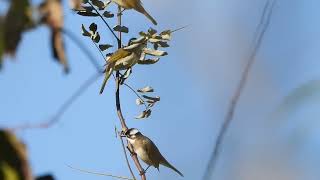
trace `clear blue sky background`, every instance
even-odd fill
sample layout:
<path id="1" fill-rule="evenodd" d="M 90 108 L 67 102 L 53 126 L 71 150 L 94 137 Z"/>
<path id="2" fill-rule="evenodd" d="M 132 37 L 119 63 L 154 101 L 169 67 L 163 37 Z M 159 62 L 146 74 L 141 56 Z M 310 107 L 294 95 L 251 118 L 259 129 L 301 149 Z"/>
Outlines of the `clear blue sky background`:
<path id="1" fill-rule="evenodd" d="M 129 126 L 138 128 L 156 143 L 164 156 L 175 166 L 184 173 L 186 180 L 200 179 L 212 148 L 214 140 L 231 97 L 247 59 L 255 29 L 259 21 L 265 1 L 248 0 L 240 1 L 233 0 L 223 1 L 187 1 L 182 2 L 169 0 L 153 1 L 144 0 L 145 7 L 159 22 L 157 29 L 162 30 L 190 24 L 188 28 L 175 34 L 168 50 L 169 55 L 153 66 L 137 66 L 128 82 L 136 89 L 150 84 L 161 98 L 161 102 L 157 104 L 150 119 L 146 120 L 134 120 L 141 109 L 135 105 L 135 97 L 125 86 L 122 91 L 122 101 L 123 111 Z M 270 25 L 235 114 L 234 123 L 226 137 L 226 140 L 214 179 L 246 180 L 265 179 L 317 179 L 319 173 L 315 167 L 319 167 L 320 161 L 317 155 L 320 149 L 317 128 L 319 124 L 314 119 L 318 116 L 319 98 L 305 98 L 317 93 L 317 86 L 299 99 L 288 100 L 290 106 L 282 102 L 295 88 L 320 77 L 319 49 L 320 45 L 319 7 L 320 3 L 316 0 L 299 1 L 283 0 L 276 4 Z M 103 96 L 98 94 L 102 77 L 63 115 L 60 122 L 51 129 L 18 132 L 19 137 L 27 144 L 31 164 L 34 174 L 52 173 L 59 179 L 113 179 L 78 172 L 68 168 L 67 164 L 80 168 L 119 175 L 129 176 L 119 140 L 115 138 L 114 126 L 120 127 L 115 111 L 114 102 L 114 83 L 110 81 Z M 44 122 L 78 87 L 83 81 L 96 72 L 86 57 L 70 39 L 66 38 L 67 55 L 72 68 L 71 74 L 67 76 L 63 74 L 60 66 L 52 59 L 49 44 L 50 31 L 45 27 L 41 27 L 24 35 L 15 58 L 7 58 L 0 76 L 0 126 L 11 127 L 24 123 Z M 82 23 L 88 25 L 95 18 L 83 18 L 68 10 L 68 6 L 65 2 L 65 28 L 73 32 L 96 57 L 102 67 L 103 61 L 92 43 L 81 36 L 80 29 Z M 124 23 L 131 28 L 127 39 L 135 35 L 142 29 L 146 30 L 151 24 L 140 14 L 130 11 L 124 13 Z M 148 170 L 148 176 L 153 179 L 183 179 L 167 168 L 160 168 L 160 174 L 154 169 Z M 102 33 L 102 42 L 115 43 L 99 19 L 95 19 Z M 40 0 L 33 0 L 33 4 L 38 4 Z M 0 3 L 1 13 L 5 9 Z M 276 113 L 281 110 L 281 117 Z"/>

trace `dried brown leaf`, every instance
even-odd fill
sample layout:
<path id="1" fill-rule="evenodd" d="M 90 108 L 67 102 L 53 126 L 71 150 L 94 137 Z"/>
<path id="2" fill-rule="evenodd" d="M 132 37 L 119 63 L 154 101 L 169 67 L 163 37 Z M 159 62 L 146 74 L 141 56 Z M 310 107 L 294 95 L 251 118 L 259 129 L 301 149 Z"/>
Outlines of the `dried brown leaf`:
<path id="1" fill-rule="evenodd" d="M 164 56 L 168 54 L 167 52 L 159 50 L 156 50 L 148 48 L 144 48 L 144 53 L 154 56 Z"/>
<path id="2" fill-rule="evenodd" d="M 137 90 L 137 92 L 141 93 L 145 93 L 154 92 L 154 90 L 151 86 L 148 86 L 144 87 L 140 89 Z"/>
<path id="3" fill-rule="evenodd" d="M 160 101 L 160 97 L 159 96 L 153 97 L 145 95 L 142 96 L 142 97 L 148 100 L 150 100 L 154 102 L 156 102 Z"/>
<path id="4" fill-rule="evenodd" d="M 64 71 L 65 73 L 69 73 L 69 67 L 68 62 L 66 58 L 65 49 L 64 45 L 63 40 L 62 32 L 59 30 L 55 30 L 57 31 L 52 31 L 52 41 L 51 39 L 52 45 L 52 49 L 54 58 L 56 58 L 59 62 L 62 66 L 63 64 Z"/>
<path id="5" fill-rule="evenodd" d="M 154 58 L 152 59 L 140 60 L 139 59 L 138 64 L 145 65 L 149 65 L 157 63 L 160 59 L 161 58 Z"/>
<path id="6" fill-rule="evenodd" d="M 142 119 L 147 118 L 151 115 L 151 109 L 148 109 L 144 111 L 136 117 L 134 118 L 138 119 Z"/>

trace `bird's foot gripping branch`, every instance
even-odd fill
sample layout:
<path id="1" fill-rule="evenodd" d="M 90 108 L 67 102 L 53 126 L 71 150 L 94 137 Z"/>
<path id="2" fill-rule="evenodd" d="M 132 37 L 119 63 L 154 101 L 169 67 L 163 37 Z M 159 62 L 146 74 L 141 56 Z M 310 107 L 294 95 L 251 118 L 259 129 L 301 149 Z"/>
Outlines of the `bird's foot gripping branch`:
<path id="1" fill-rule="evenodd" d="M 181 172 L 171 165 L 162 155 L 154 143 L 135 128 L 128 128 L 124 117 L 121 110 L 120 94 L 120 90 L 123 85 L 129 88 L 137 97 L 136 104 L 143 107 L 142 112 L 134 118 L 139 119 L 145 119 L 149 117 L 155 104 L 160 101 L 160 96 L 149 95 L 155 91 L 150 85 L 136 90 L 126 83 L 126 80 L 132 76 L 132 71 L 136 65 L 151 65 L 159 62 L 160 58 L 169 54 L 162 49 L 169 47 L 169 43 L 173 32 L 178 30 L 167 30 L 159 32 L 153 28 L 149 28 L 146 32 L 142 31 L 129 40 L 124 47 L 122 40 L 122 36 L 129 33 L 129 28 L 122 24 L 121 16 L 125 14 L 124 10 L 132 9 L 144 15 L 155 25 L 157 25 L 156 21 L 144 8 L 139 0 L 113 0 L 106 2 L 98 0 L 83 0 L 78 9 L 75 9 L 79 15 L 87 17 L 99 17 L 117 41 L 117 51 L 108 51 L 115 45 L 107 43 L 101 43 L 103 37 L 100 36 L 97 24 L 93 22 L 88 26 L 82 24 L 82 35 L 86 37 L 92 41 L 99 51 L 102 56 L 105 63 L 105 68 L 104 72 L 105 76 L 100 91 L 102 95 L 111 76 L 116 80 L 116 90 L 115 94 L 117 114 L 121 124 L 122 130 L 119 134 L 122 144 L 128 167 L 131 173 L 133 179 L 136 179 L 126 155 L 128 150 L 140 174 L 142 180 L 146 180 L 146 174 L 139 161 L 138 157 L 148 165 L 153 166 L 158 169 L 160 164 L 170 168 L 175 171 L 180 175 L 183 176 Z M 118 12 L 112 12 L 111 10 L 113 5 L 118 6 Z M 126 137 L 127 147 L 127 151 L 126 149 L 122 137 Z M 109 25 L 114 22 L 114 27 Z M 116 13 L 117 21 L 114 20 Z"/>

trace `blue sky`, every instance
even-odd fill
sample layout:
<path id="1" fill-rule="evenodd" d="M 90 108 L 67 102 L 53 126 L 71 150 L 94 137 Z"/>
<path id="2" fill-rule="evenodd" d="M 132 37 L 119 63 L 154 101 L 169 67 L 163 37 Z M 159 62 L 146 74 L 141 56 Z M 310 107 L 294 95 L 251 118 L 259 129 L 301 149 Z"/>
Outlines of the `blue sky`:
<path id="1" fill-rule="evenodd" d="M 162 30 L 190 24 L 188 28 L 175 34 L 168 50 L 169 55 L 153 66 L 137 66 L 128 82 L 136 89 L 150 84 L 161 98 L 161 102 L 155 106 L 152 116 L 147 120 L 134 120 L 141 109 L 135 105 L 135 95 L 124 87 L 121 92 L 123 112 L 129 126 L 138 128 L 155 142 L 164 156 L 185 175 L 186 180 L 200 179 L 212 148 L 213 142 L 223 118 L 228 104 L 247 59 L 255 29 L 260 17 L 265 1 L 245 0 L 240 2 L 235 0 L 191 2 L 181 5 L 179 1 L 165 0 L 152 2 L 143 0 L 145 7 L 159 22 L 157 29 Z M 257 57 L 235 115 L 234 121 L 227 136 L 218 166 L 216 175 L 212 179 L 248 180 L 253 179 L 315 179 L 320 175 L 315 168 L 320 162 L 317 155 L 320 146 L 316 127 L 320 126 L 315 120 L 319 103 L 317 98 L 295 100 L 294 106 L 284 112 L 279 119 L 271 117 L 275 111 L 282 108 L 282 102 L 295 88 L 320 77 L 319 64 L 320 31 L 319 20 L 319 2 L 315 0 L 301 1 L 284 0 L 277 2 L 271 23 Z M 115 138 L 114 126 L 120 127 L 115 111 L 114 100 L 114 82 L 110 81 L 103 95 L 98 94 L 102 79 L 101 77 L 74 104 L 54 127 L 46 130 L 21 131 L 17 134 L 27 145 L 34 174 L 52 173 L 59 179 L 113 179 L 78 172 L 68 168 L 66 164 L 85 169 L 121 175 L 129 176 L 119 140 Z M 45 27 L 40 27 L 24 35 L 15 58 L 7 58 L 0 76 L 1 91 L 0 96 L 0 126 L 10 127 L 24 123 L 30 123 L 44 121 L 77 89 L 79 85 L 96 72 L 84 55 L 67 37 L 66 42 L 67 54 L 72 70 L 70 75 L 64 75 L 60 66 L 52 59 L 49 47 L 49 30 Z M 95 56 L 102 66 L 103 61 L 92 43 L 80 35 L 81 23 L 89 25 L 93 18 L 83 18 L 74 14 L 65 3 L 65 28 L 73 32 Z M 130 27 L 130 34 L 125 39 L 135 36 L 140 30 L 146 30 L 151 25 L 147 19 L 138 13 L 127 11 L 124 17 L 125 24 Z M 148 170 L 148 176 L 153 179 L 183 179 L 167 168 L 160 167 L 160 174 L 154 169 Z M 115 42 L 99 19 L 94 19 L 102 33 L 102 42 Z M 308 94 L 318 94 L 316 88 Z M 32 3 L 38 4 L 39 0 Z"/>

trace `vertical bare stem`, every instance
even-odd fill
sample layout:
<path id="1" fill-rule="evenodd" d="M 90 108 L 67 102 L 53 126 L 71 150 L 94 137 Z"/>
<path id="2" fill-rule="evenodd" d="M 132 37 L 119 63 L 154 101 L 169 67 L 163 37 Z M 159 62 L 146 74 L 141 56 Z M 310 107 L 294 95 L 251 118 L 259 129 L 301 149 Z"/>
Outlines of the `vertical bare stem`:
<path id="1" fill-rule="evenodd" d="M 120 73 L 118 70 L 116 73 L 116 94 L 115 92 L 116 98 L 116 106 L 117 114 L 119 118 L 122 128 L 123 133 L 124 132 L 128 130 L 126 123 L 121 110 L 120 97 Z M 140 163 L 136 154 L 134 152 L 131 156 L 141 176 L 141 180 L 146 180 L 146 176 L 142 167 Z M 122 7 L 118 6 L 118 24 L 120 27 L 122 23 L 121 20 L 121 8 Z M 118 49 L 122 48 L 122 34 L 123 33 L 119 32 Z M 129 162 L 127 160 L 127 164 L 130 171 L 134 179 L 135 179 L 134 175 L 131 169 Z M 129 143 L 127 143 L 130 150 L 133 150 L 133 148 L 131 144 Z M 125 155 L 126 157 L 126 152 Z M 122 142 L 122 139 L 121 140 Z"/>
<path id="2" fill-rule="evenodd" d="M 257 29 L 258 32 L 254 38 L 254 48 L 252 52 L 249 57 L 247 64 L 242 74 L 241 79 L 233 96 L 230 103 L 228 110 L 224 119 L 223 124 L 218 134 L 216 141 L 214 145 L 214 149 L 212 153 L 204 175 L 203 180 L 209 180 L 215 169 L 220 152 L 221 147 L 226 133 L 232 121 L 236 107 L 246 83 L 252 66 L 254 64 L 256 55 L 261 45 L 266 31 L 270 23 L 271 17 L 276 0 L 273 0 L 272 4 L 270 5 L 271 0 L 267 0 L 266 4 L 264 8 L 262 18 L 261 16 L 260 23 Z M 266 10 L 269 9 L 269 11 Z"/>

